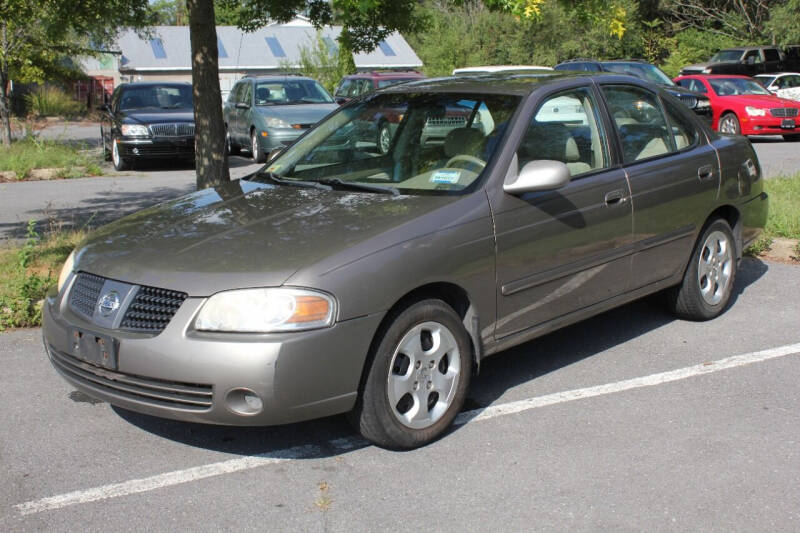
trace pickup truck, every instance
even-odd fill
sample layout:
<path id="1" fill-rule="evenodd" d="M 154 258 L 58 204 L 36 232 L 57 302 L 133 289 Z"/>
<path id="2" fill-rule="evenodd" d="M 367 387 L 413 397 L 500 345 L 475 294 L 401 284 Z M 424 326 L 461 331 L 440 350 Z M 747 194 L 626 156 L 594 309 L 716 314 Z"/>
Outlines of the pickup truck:
<path id="1" fill-rule="evenodd" d="M 736 74 L 750 76 L 754 76 L 758 74 L 781 72 L 784 68 L 783 61 L 783 56 L 779 48 L 774 46 L 755 46 L 725 49 L 718 52 L 707 62 L 685 66 L 680 70 L 680 75 L 702 74 Z"/>

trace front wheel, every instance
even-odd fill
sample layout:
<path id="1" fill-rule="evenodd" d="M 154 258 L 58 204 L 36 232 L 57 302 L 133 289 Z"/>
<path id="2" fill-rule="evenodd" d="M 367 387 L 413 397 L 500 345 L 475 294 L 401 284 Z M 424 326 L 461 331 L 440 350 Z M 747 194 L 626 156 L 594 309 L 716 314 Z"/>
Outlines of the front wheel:
<path id="1" fill-rule="evenodd" d="M 255 131 L 251 131 L 251 152 L 252 158 L 255 163 L 262 163 L 266 161 L 266 156 L 260 148 L 257 135 Z"/>
<path id="2" fill-rule="evenodd" d="M 240 151 L 239 145 L 234 142 L 231 137 L 230 131 L 226 127 L 226 143 L 228 155 L 239 155 Z"/>
<path id="3" fill-rule="evenodd" d="M 112 139 L 112 160 L 114 167 L 117 171 L 122 171 L 130 169 L 130 163 L 125 159 L 121 155 L 119 150 L 118 143 L 116 139 Z"/>
<path id="4" fill-rule="evenodd" d="M 716 219 L 706 227 L 695 248 L 681 284 L 667 291 L 668 302 L 673 312 L 681 318 L 698 321 L 709 320 L 721 314 L 726 308 L 729 302 L 734 284 L 737 267 L 737 258 L 736 245 L 730 226 L 725 220 Z"/>
<path id="5" fill-rule="evenodd" d="M 379 128 L 377 139 L 377 146 L 380 154 L 386 154 L 389 150 L 391 145 L 392 137 L 390 126 L 388 122 L 383 122 Z"/>
<path id="6" fill-rule="evenodd" d="M 110 161 L 112 158 L 112 154 L 107 142 L 103 126 L 101 126 L 100 129 L 101 140 L 102 152 L 104 161 Z"/>
<path id="7" fill-rule="evenodd" d="M 424 445 L 439 437 L 451 424 L 463 405 L 470 380 L 472 355 L 471 340 L 457 313 L 443 301 L 430 299 L 415 303 L 396 314 L 383 333 L 368 371 L 363 392 L 351 416 L 351 420 L 364 437 L 381 446 L 392 448 L 413 448 Z"/>
<path id="8" fill-rule="evenodd" d="M 737 117 L 734 113 L 730 113 L 730 112 L 725 114 L 720 118 L 718 126 L 718 130 L 720 133 L 731 134 L 735 134 L 737 135 L 741 133 L 741 128 Z"/>

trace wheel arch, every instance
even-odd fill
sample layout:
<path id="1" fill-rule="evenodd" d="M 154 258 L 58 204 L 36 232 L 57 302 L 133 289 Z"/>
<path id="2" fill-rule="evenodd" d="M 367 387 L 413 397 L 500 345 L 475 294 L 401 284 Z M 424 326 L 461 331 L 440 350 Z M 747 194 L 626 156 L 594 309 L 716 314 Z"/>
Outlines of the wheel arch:
<path id="1" fill-rule="evenodd" d="M 438 299 L 449 305 L 461 318 L 470 338 L 473 351 L 473 371 L 477 373 L 482 354 L 482 348 L 479 318 L 475 307 L 466 290 L 459 285 L 449 282 L 432 282 L 415 288 L 402 296 L 388 309 L 376 330 L 370 343 L 369 350 L 362 369 L 358 391 L 360 399 L 365 384 L 368 372 L 374 358 L 377 347 L 386 331 L 399 313 L 404 309 L 420 301 L 428 299 Z"/>
<path id="2" fill-rule="evenodd" d="M 698 236 L 698 239 L 701 238 L 703 232 L 708 225 L 714 220 L 720 218 L 726 221 L 729 225 L 733 233 L 736 249 L 736 255 L 737 259 L 741 258 L 743 253 L 742 246 L 742 236 L 741 213 L 734 205 L 729 204 L 725 204 L 712 211 L 706 219 Z"/>

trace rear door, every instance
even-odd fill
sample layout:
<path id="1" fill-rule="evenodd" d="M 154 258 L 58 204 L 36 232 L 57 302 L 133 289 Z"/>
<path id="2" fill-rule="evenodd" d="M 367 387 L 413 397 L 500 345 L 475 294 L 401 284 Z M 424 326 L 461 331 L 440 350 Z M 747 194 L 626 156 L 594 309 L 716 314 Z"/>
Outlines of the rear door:
<path id="1" fill-rule="evenodd" d="M 556 160 L 566 163 L 573 177 L 567 185 L 557 190 L 526 193 L 520 196 L 508 195 L 499 186 L 490 198 L 496 228 L 498 301 L 498 320 L 495 333 L 497 338 L 502 338 L 571 313 L 619 294 L 627 290 L 632 248 L 632 215 L 629 190 L 624 171 L 613 161 L 607 141 L 609 124 L 600 107 L 598 94 L 591 84 L 552 93 L 543 98 L 527 121 L 527 129 L 517 148 L 514 172 L 534 160 Z"/>
<path id="2" fill-rule="evenodd" d="M 631 289 L 645 286 L 673 276 L 682 271 L 687 263 L 697 235 L 718 193 L 719 183 L 719 168 L 716 152 L 702 133 L 690 111 L 671 98 L 661 98 L 649 89 L 639 86 L 620 84 L 602 85 L 602 91 L 612 112 L 632 196 L 634 253 L 632 264 Z"/>

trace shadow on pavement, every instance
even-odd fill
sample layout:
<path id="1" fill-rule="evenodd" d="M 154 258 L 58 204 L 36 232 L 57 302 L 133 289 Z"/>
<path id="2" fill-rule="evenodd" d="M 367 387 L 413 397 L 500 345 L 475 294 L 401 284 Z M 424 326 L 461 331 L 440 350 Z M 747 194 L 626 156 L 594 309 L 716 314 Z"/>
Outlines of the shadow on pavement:
<path id="1" fill-rule="evenodd" d="M 589 319 L 526 343 L 489 358 L 482 363 L 480 374 L 473 379 L 464 411 L 485 408 L 509 389 L 604 351 L 676 320 L 666 307 L 659 293 Z M 167 420 L 145 415 L 114 407 L 116 413 L 130 423 L 158 436 L 191 446 L 237 455 L 278 457 L 289 448 L 306 447 L 315 450 L 292 458 L 324 458 L 370 445 L 357 436 L 343 415 L 289 425 L 265 427 L 238 427 L 216 426 Z M 767 272 L 768 265 L 759 260 L 747 258 L 740 266 L 733 295 L 733 300 Z M 339 439 L 346 439 L 350 445 L 342 447 L 331 446 Z M 457 432 L 460 426 L 450 430 Z"/>

